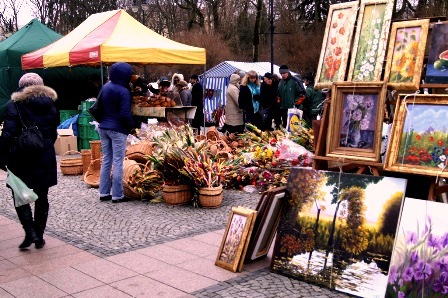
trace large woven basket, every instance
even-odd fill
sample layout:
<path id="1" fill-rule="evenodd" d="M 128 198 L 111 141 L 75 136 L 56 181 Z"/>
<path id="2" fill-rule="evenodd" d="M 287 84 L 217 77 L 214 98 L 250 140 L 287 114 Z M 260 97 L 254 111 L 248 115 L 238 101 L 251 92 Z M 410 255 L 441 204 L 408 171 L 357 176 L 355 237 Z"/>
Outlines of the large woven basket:
<path id="1" fill-rule="evenodd" d="M 135 173 L 135 171 L 142 171 L 142 165 L 144 169 L 146 169 L 146 165 L 145 165 L 138 163 L 134 160 L 125 159 L 123 163 L 123 175 L 122 179 L 123 183 L 123 191 L 125 196 L 129 198 L 143 199 L 144 195 L 144 194 L 138 192 L 132 187 L 128 184 L 129 177 Z"/>
<path id="2" fill-rule="evenodd" d="M 202 207 L 207 208 L 215 208 L 219 207 L 222 203 L 223 198 L 223 194 L 222 185 L 221 185 L 217 187 L 207 187 L 199 188 L 199 203 Z"/>
<path id="3" fill-rule="evenodd" d="M 85 174 L 84 175 L 84 182 L 88 184 L 90 187 L 94 188 L 98 188 L 99 186 L 100 181 L 100 177 L 101 159 L 94 159 L 96 160 L 92 160 Z"/>
<path id="4" fill-rule="evenodd" d="M 147 155 L 151 155 L 152 153 L 152 146 L 151 142 L 147 141 L 142 141 L 136 144 L 132 145 L 131 145 L 126 148 L 126 153 L 125 155 L 127 159 L 138 161 L 136 162 L 146 163 L 148 160 Z"/>
<path id="5" fill-rule="evenodd" d="M 80 152 L 76 151 L 66 151 L 62 156 L 60 162 L 60 166 L 61 172 L 65 175 L 82 175 L 83 171 L 83 166 L 82 157 L 80 156 Z M 69 153 L 71 155 L 76 153 L 76 157 L 68 157 Z"/>
<path id="6" fill-rule="evenodd" d="M 178 186 L 163 185 L 162 188 L 162 196 L 164 199 L 166 204 L 169 205 L 173 206 L 178 205 L 183 205 L 188 203 L 192 201 L 193 197 L 193 193 L 191 187 L 188 185 L 176 185 Z"/>

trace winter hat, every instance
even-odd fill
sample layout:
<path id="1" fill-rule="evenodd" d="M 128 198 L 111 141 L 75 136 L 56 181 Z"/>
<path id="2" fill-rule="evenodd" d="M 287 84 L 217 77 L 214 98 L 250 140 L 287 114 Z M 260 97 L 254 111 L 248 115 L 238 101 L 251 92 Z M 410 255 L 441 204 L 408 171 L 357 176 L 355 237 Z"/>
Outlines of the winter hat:
<path id="1" fill-rule="evenodd" d="M 287 65 L 281 65 L 279 68 L 279 70 L 280 74 L 287 73 L 289 73 L 290 72 Z"/>
<path id="2" fill-rule="evenodd" d="M 304 78 L 304 79 L 309 81 L 312 82 L 314 81 L 314 77 L 311 75 L 306 75 Z"/>
<path id="3" fill-rule="evenodd" d="M 170 86 L 171 84 L 171 82 L 167 79 L 169 78 L 163 77 L 162 77 L 159 82 L 159 85 L 162 86 Z"/>
<path id="4" fill-rule="evenodd" d="M 19 87 L 21 87 L 21 88 L 33 85 L 44 85 L 43 79 L 37 74 L 35 73 L 26 73 L 20 78 L 19 83 Z"/>
<path id="5" fill-rule="evenodd" d="M 197 74 L 192 74 L 190 77 L 190 79 L 193 79 L 198 80 L 199 78 Z"/>
<path id="6" fill-rule="evenodd" d="M 268 72 L 267 71 L 264 75 L 265 79 L 266 78 L 272 79 L 274 77 L 272 73 Z"/>
<path id="7" fill-rule="evenodd" d="M 184 80 L 180 80 L 177 84 L 178 86 L 187 87 L 188 85 L 188 83 Z"/>

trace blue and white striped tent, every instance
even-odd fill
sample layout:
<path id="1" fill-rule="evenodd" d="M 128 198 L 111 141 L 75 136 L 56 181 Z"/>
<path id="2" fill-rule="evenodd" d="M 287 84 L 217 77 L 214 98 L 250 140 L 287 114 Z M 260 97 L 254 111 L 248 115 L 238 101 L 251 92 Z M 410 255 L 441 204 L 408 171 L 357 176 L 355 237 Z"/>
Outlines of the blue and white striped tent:
<path id="1" fill-rule="evenodd" d="M 206 72 L 200 75 L 201 82 L 206 93 L 204 103 L 205 116 L 207 122 L 211 122 L 211 115 L 214 110 L 220 106 L 225 105 L 225 97 L 231 74 L 235 73 L 241 70 L 245 72 L 252 70 L 256 71 L 261 78 L 266 72 L 271 72 L 271 62 L 248 62 L 224 61 L 219 64 L 206 71 Z M 279 66 L 274 64 L 273 67 L 274 73 L 280 76 L 279 70 Z M 297 75 L 297 73 L 291 72 L 292 75 Z"/>

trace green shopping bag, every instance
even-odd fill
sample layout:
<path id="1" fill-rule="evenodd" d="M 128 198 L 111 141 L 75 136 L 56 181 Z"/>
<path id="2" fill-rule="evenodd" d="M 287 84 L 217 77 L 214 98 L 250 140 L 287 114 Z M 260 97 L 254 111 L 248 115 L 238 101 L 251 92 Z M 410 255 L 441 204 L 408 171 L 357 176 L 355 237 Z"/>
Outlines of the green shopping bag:
<path id="1" fill-rule="evenodd" d="M 38 195 L 23 182 L 20 178 L 15 175 L 7 168 L 7 177 L 6 182 L 7 186 L 13 190 L 15 207 L 19 207 L 34 202 L 38 199 Z"/>

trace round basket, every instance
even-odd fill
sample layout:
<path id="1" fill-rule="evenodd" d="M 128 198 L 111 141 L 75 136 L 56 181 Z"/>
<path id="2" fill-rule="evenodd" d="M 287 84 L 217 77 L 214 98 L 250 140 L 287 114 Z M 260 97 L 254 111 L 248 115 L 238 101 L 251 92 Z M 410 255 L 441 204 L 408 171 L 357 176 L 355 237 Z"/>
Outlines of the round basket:
<path id="1" fill-rule="evenodd" d="M 85 174 L 84 175 L 84 182 L 86 182 L 90 187 L 94 188 L 98 188 L 99 186 L 100 181 L 100 177 L 101 159 L 94 159 L 96 160 L 92 160 Z"/>
<path id="2" fill-rule="evenodd" d="M 223 195 L 222 185 L 221 185 L 217 187 L 207 187 L 199 188 L 199 203 L 202 207 L 207 208 L 215 208 L 219 207 L 222 203 Z"/>
<path id="3" fill-rule="evenodd" d="M 164 199 L 166 204 L 169 205 L 173 206 L 178 205 L 183 205 L 188 203 L 192 201 L 193 197 L 193 193 L 191 187 L 188 185 L 176 185 L 178 186 L 163 185 L 162 188 L 162 196 Z"/>
<path id="4" fill-rule="evenodd" d="M 83 171 L 83 165 L 82 158 L 79 156 L 80 152 L 76 151 L 66 151 L 62 156 L 60 162 L 60 166 L 61 172 L 65 175 L 82 175 Z M 68 153 L 69 154 L 77 154 L 76 157 L 72 158 L 67 158 Z"/>
<path id="5" fill-rule="evenodd" d="M 209 128 L 209 129 L 206 133 L 206 138 L 210 140 L 215 140 L 215 141 L 219 139 L 219 133 L 216 128 L 216 127 L 213 126 Z"/>
<path id="6" fill-rule="evenodd" d="M 132 145 L 131 145 L 126 148 L 126 151 L 125 155 L 128 159 L 138 161 L 136 162 L 146 163 L 148 160 L 147 155 L 151 155 L 152 153 L 152 147 L 151 142 L 147 141 L 142 141 L 136 144 Z"/>

